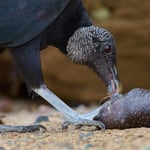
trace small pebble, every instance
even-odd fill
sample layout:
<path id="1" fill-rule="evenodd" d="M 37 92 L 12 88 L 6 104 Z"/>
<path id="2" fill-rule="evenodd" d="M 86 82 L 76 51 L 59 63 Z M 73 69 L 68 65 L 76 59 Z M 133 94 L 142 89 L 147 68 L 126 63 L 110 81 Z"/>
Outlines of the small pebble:
<path id="1" fill-rule="evenodd" d="M 142 148 L 142 150 L 150 150 L 150 146 L 145 146 L 147 147 Z"/>
<path id="2" fill-rule="evenodd" d="M 48 116 L 41 116 L 37 117 L 37 118 L 35 122 L 35 124 L 37 124 L 43 122 L 48 122 L 49 120 Z"/>
<path id="3" fill-rule="evenodd" d="M 82 133 L 78 136 L 82 139 L 85 138 L 87 138 L 93 135 L 93 132 L 87 132 L 89 133 L 84 133 L 86 134 Z"/>
<path id="4" fill-rule="evenodd" d="M 88 149 L 92 147 L 92 144 L 88 143 L 85 145 L 86 150 L 87 149 Z"/>

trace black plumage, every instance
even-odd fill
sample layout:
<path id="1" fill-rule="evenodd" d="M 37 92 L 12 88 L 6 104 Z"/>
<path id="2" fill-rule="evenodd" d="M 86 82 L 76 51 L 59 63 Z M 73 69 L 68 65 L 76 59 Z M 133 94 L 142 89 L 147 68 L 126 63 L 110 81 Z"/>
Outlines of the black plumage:
<path id="1" fill-rule="evenodd" d="M 36 2 L 32 0 L 20 1 L 16 0 L 14 1 L 2 1 L 0 4 L 0 19 L 0 43 L 1 47 L 9 47 L 9 48 L 15 59 L 15 60 L 27 82 L 27 85 L 34 87 L 39 87 L 43 83 L 43 79 L 41 73 L 39 53 L 40 50 L 45 48 L 49 45 L 52 45 L 58 48 L 64 53 L 66 54 L 66 46 L 69 38 L 77 28 L 84 26 L 90 26 L 91 22 L 87 15 L 85 10 L 80 0 L 76 1 L 77 0 L 70 0 L 72 1 L 66 0 L 37 0 Z M 13 6 L 13 9 L 9 9 Z"/>
<path id="2" fill-rule="evenodd" d="M 54 106 L 58 110 L 62 113 L 68 118 L 78 122 L 80 120 L 75 120 L 79 117 L 81 119 L 80 122 L 84 122 L 83 118 L 81 118 L 67 106 L 56 96 L 52 92 L 47 89 L 42 76 L 40 57 L 40 51 L 50 45 L 52 45 L 58 48 L 72 60 L 73 62 L 86 65 L 92 69 L 104 82 L 108 92 L 111 95 L 109 96 L 118 94 L 121 90 L 117 73 L 116 66 L 116 53 L 115 42 L 113 37 L 110 32 L 105 29 L 98 27 L 93 26 L 91 20 L 88 15 L 83 5 L 81 0 L 12 0 L 0 0 L 0 49 L 9 48 L 10 52 L 24 77 L 28 85 L 31 89 L 42 97 Z"/>

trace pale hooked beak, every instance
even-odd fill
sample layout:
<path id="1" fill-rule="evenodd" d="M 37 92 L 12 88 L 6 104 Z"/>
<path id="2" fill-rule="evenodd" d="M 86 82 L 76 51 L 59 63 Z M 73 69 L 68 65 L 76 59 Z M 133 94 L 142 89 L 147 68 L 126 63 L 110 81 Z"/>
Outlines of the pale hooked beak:
<path id="1" fill-rule="evenodd" d="M 122 92 L 122 85 L 119 80 L 118 77 L 117 70 L 115 65 L 114 65 L 111 67 L 109 66 L 108 70 L 109 68 L 110 81 L 108 85 L 107 86 L 108 95 L 111 97 L 111 96 L 115 96 Z"/>

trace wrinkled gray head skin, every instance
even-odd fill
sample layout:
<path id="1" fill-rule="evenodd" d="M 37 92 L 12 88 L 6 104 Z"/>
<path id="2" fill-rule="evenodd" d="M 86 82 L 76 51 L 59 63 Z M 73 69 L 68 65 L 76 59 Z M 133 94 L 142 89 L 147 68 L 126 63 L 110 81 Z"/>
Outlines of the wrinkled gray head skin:
<path id="1" fill-rule="evenodd" d="M 80 28 L 74 32 L 74 33 L 69 39 L 67 46 L 67 55 L 74 63 L 83 64 L 89 66 L 93 71 L 97 73 L 97 74 L 104 82 L 110 95 L 118 94 L 121 90 L 121 85 L 118 78 L 116 67 L 116 51 L 115 42 L 113 37 L 110 32 L 103 28 L 100 28 L 95 26 L 92 26 L 88 27 L 84 27 Z"/>

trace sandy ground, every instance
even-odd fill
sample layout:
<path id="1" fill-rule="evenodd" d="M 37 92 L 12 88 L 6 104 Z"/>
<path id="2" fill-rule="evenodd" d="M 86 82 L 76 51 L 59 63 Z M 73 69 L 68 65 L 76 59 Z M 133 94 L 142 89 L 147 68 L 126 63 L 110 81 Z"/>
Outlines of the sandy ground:
<path id="1" fill-rule="evenodd" d="M 150 128 L 138 128 L 122 130 L 105 130 L 107 131 L 96 130 L 92 127 L 83 127 L 79 130 L 75 130 L 74 127 L 69 127 L 68 131 L 62 132 L 61 125 L 65 119 L 62 115 L 52 108 L 48 106 L 42 105 L 36 108 L 32 107 L 28 107 L 23 109 L 18 110 L 8 113 L 1 113 L 1 116 L 6 115 L 2 120 L 5 124 L 20 125 L 27 125 L 32 124 L 37 117 L 41 115 L 49 115 L 49 122 L 41 122 L 42 125 L 46 126 L 47 130 L 46 132 L 38 131 L 31 133 L 0 133 L 0 150 L 60 150 L 58 149 L 65 150 L 120 150 L 124 149 L 131 150 L 150 150 Z M 79 107 L 75 109 L 79 112 L 83 113 L 89 111 L 93 108 L 88 108 L 83 106 L 79 106 Z"/>

